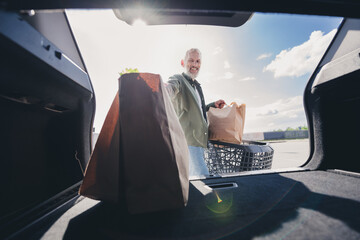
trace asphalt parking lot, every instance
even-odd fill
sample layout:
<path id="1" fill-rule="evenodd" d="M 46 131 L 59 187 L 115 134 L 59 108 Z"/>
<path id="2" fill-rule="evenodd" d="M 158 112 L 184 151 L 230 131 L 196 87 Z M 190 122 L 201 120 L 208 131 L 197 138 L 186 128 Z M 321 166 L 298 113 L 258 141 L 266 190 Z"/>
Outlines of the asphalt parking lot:
<path id="1" fill-rule="evenodd" d="M 272 169 L 285 168 L 297 167 L 302 165 L 308 159 L 309 151 L 309 139 L 296 139 L 292 140 L 275 140 L 267 141 L 268 144 L 274 149 L 274 153 L 272 165 Z M 96 132 L 93 136 L 93 146 L 94 148 L 98 135 Z"/>
<path id="2" fill-rule="evenodd" d="M 268 141 L 268 143 L 274 150 L 274 154 L 273 158 L 272 169 L 283 168 L 296 167 L 300 166 L 305 163 L 308 158 L 309 154 L 309 139 L 296 139 L 294 140 L 280 140 Z"/>

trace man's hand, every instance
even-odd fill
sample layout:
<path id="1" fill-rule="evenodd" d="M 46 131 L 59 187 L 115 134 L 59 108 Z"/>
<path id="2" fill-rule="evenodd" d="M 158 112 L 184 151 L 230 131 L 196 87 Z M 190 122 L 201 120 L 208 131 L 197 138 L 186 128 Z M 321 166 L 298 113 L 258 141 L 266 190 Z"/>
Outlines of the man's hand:
<path id="1" fill-rule="evenodd" d="M 221 100 L 217 100 L 215 103 L 215 107 L 218 108 L 222 109 L 226 104 L 224 100 L 220 99 Z"/>

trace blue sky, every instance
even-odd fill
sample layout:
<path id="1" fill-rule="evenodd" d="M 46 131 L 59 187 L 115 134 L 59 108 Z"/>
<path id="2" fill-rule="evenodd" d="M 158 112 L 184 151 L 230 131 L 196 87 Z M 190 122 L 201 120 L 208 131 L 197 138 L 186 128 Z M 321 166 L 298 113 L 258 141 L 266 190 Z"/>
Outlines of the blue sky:
<path id="1" fill-rule="evenodd" d="M 180 62 L 184 55 L 186 50 L 193 47 L 199 48 L 202 52 L 203 61 L 198 79 L 202 85 L 206 101 L 210 102 L 222 98 L 228 103 L 235 101 L 239 104 L 245 103 L 247 107 L 244 132 L 270 131 L 275 129 L 307 125 L 302 104 L 302 96 L 306 83 L 334 35 L 342 19 L 326 17 L 300 15 L 255 13 L 249 21 L 239 28 L 208 26 L 182 25 L 149 26 L 137 27 L 131 26 L 117 19 L 111 10 L 93 11 L 83 10 L 68 11 L 68 16 L 94 86 L 97 103 L 97 107 L 94 125 L 98 133 L 117 90 L 117 80 L 121 71 L 126 68 L 137 68 L 141 71 L 160 74 L 165 82 L 173 74 L 182 72 Z"/>

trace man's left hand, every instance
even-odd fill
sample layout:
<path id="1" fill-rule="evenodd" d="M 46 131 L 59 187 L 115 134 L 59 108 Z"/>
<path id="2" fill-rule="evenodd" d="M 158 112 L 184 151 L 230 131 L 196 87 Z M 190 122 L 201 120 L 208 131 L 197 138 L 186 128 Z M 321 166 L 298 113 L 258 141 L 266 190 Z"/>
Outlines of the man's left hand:
<path id="1" fill-rule="evenodd" d="M 215 103 L 215 107 L 218 108 L 222 109 L 226 104 L 224 100 L 220 99 L 221 100 L 217 100 Z"/>

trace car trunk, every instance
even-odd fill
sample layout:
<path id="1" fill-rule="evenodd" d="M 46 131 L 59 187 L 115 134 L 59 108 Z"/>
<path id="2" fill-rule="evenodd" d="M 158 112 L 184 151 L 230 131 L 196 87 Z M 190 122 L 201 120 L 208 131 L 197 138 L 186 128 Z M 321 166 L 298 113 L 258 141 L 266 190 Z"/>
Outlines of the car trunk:
<path id="1" fill-rule="evenodd" d="M 358 136 L 360 132 L 358 108 L 360 104 L 358 58 L 360 45 L 359 20 L 351 19 L 345 20 L 307 85 L 304 95 L 304 104 L 308 119 L 311 146 L 309 160 L 303 167 L 289 170 L 267 170 L 255 172 L 237 173 L 190 181 L 189 201 L 187 207 L 177 210 L 135 215 L 129 215 L 124 206 L 114 205 L 77 196 L 76 192 L 91 151 L 91 131 L 95 105 L 94 95 L 88 75 L 71 34 L 63 34 L 74 43 L 75 55 L 70 57 L 74 51 L 59 47 L 64 41 L 54 44 L 57 38 L 50 40 L 31 17 L 0 11 L 0 38 L 1 61 L 0 100 L 2 134 L 0 141 L 2 165 L 0 169 L 2 193 L 0 236 L 18 239 L 52 239 L 56 238 L 75 239 L 79 238 L 96 239 L 213 239 L 217 238 L 242 239 L 262 238 L 267 239 L 326 239 L 331 238 L 360 239 L 359 201 L 360 169 L 356 150 L 360 143 Z M 255 6 L 248 0 L 245 10 L 264 9 L 270 11 L 281 8 L 281 12 L 313 13 L 337 15 L 339 8 L 331 1 L 308 1 L 296 1 L 308 4 L 303 8 L 288 7 L 282 0 L 276 4 Z M 340 10 L 344 15 L 359 16 L 357 11 L 350 3 Z M 225 204 L 225 208 L 216 207 L 220 198 Z M 330 69 L 331 75 L 322 73 L 323 69 Z M 83 6 L 88 6 L 86 1 L 80 1 Z M 64 14 L 64 27 L 68 23 Z"/>

